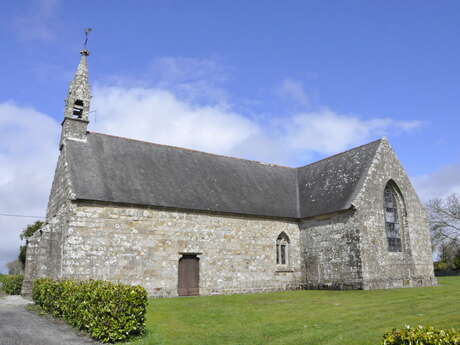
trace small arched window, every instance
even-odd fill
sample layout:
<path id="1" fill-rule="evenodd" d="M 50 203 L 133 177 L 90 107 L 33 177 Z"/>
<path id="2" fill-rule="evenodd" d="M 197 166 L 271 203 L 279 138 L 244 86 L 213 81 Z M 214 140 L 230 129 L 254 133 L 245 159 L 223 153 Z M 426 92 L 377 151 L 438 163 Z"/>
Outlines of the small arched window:
<path id="1" fill-rule="evenodd" d="M 388 245 L 388 251 L 393 252 L 402 252 L 401 229 L 401 209 L 400 196 L 397 191 L 396 186 L 390 181 L 386 186 L 384 192 L 384 203 L 385 225 L 387 239 Z"/>
<path id="2" fill-rule="evenodd" d="M 288 265 L 289 261 L 289 238 L 286 233 L 282 232 L 278 237 L 276 241 L 276 263 L 280 265 Z"/>

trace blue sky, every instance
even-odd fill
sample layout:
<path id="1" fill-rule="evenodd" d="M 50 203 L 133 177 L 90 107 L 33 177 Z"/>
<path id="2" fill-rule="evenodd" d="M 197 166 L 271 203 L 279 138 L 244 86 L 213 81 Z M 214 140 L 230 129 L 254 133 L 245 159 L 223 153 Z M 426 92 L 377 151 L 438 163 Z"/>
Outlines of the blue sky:
<path id="1" fill-rule="evenodd" d="M 2 51 L 0 94 L 0 213 L 44 215 L 57 153 L 57 141 L 67 87 L 78 62 L 85 27 L 91 27 L 89 67 L 94 97 L 90 130 L 287 165 L 298 166 L 386 135 L 424 200 L 460 191 L 460 147 L 458 143 L 459 113 L 460 48 L 458 43 L 460 2 L 455 1 L 116 1 L 29 0 L 0 2 L 0 39 Z M 0 245 L 0 268 L 16 255 L 19 230 L 33 218 L 0 217 L 3 241 Z"/>

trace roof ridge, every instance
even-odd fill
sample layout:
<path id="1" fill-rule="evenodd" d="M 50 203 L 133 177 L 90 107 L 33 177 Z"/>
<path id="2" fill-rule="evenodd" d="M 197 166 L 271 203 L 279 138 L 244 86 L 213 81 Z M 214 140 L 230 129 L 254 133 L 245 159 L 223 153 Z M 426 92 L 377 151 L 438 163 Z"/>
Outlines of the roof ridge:
<path id="1" fill-rule="evenodd" d="M 368 163 L 364 173 L 362 174 L 357 182 L 355 190 L 351 194 L 347 200 L 347 204 L 351 207 L 353 206 L 353 203 L 357 198 L 359 194 L 362 190 L 366 182 L 369 177 L 369 173 L 371 168 L 375 161 L 376 156 L 383 142 L 386 142 L 386 138 L 384 137 L 379 140 L 373 142 L 373 143 L 378 142 L 379 142 L 374 151 L 372 157 Z"/>
<path id="2" fill-rule="evenodd" d="M 369 145 L 374 144 L 383 140 L 386 140 L 383 138 L 381 138 L 362 145 L 357 146 L 352 148 L 330 156 L 328 156 L 317 161 L 312 162 L 302 166 L 295 168 L 298 169 L 299 169 L 314 165 L 321 162 L 347 153 L 352 151 Z"/>
<path id="3" fill-rule="evenodd" d="M 317 161 L 312 162 L 302 166 L 296 167 L 291 167 L 278 164 L 263 162 L 255 160 L 248 159 L 226 155 L 212 153 L 178 146 L 173 145 L 161 144 L 144 140 L 130 138 L 108 134 L 97 132 L 92 131 L 88 131 L 88 133 L 93 134 L 101 135 L 120 139 L 148 144 L 153 145 L 173 148 L 182 150 L 186 151 L 195 152 L 207 155 L 218 157 L 228 158 L 238 160 L 245 161 L 262 165 L 282 168 L 293 169 L 295 170 L 311 166 L 326 160 L 331 159 L 349 152 L 360 148 L 366 146 L 373 144 L 377 142 L 386 140 L 385 137 L 378 139 L 362 145 L 357 146 L 352 148 L 321 159 Z"/>
<path id="4" fill-rule="evenodd" d="M 161 144 L 144 140 L 135 139 L 119 136 L 112 135 L 93 131 L 89 131 L 90 134 L 104 135 L 105 136 L 122 139 L 129 141 L 139 142 L 159 146 L 168 147 L 181 150 L 195 152 L 207 155 L 215 156 L 220 157 L 240 160 L 260 164 L 260 165 L 271 166 L 290 169 L 298 169 L 296 168 L 290 167 L 272 163 L 268 163 L 255 160 L 248 159 L 237 157 L 231 156 L 212 153 L 178 146 L 173 145 Z"/>

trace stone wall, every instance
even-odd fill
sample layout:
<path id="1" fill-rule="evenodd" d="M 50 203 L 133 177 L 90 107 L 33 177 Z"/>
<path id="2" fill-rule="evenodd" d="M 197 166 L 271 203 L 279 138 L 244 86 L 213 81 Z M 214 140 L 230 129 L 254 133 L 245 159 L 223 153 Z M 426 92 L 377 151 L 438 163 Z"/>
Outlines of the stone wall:
<path id="1" fill-rule="evenodd" d="M 63 226 L 65 223 L 66 214 L 60 214 L 52 219 L 52 222 L 45 225 L 32 236 L 28 239 L 27 244 L 26 260 L 23 285 L 22 290 L 22 295 L 30 295 L 32 290 L 32 284 L 34 279 L 45 277 L 56 279 L 60 277 L 60 273 L 62 253 L 62 240 Z"/>
<path id="2" fill-rule="evenodd" d="M 370 167 L 369 172 L 353 202 L 353 209 L 346 213 L 316 217 L 312 219 L 304 220 L 300 223 L 302 254 L 305 260 L 306 284 L 307 288 L 325 288 L 344 289 L 351 288 L 372 289 L 426 286 L 436 285 L 433 268 L 430 236 L 425 211 L 407 175 L 387 141 L 383 140 Z M 388 181 L 393 181 L 401 192 L 402 199 L 400 207 L 402 248 L 402 252 L 389 252 L 385 227 L 383 191 Z"/>
<path id="3" fill-rule="evenodd" d="M 361 191 L 354 201 L 355 206 L 358 210 L 356 216 L 360 225 L 362 269 L 364 288 L 368 289 L 435 285 L 436 281 L 434 277 L 433 268 L 431 244 L 428 226 L 424 209 L 406 173 L 387 141 L 383 140 L 377 152 Z M 402 228 L 402 252 L 389 252 L 385 228 L 383 191 L 389 180 L 394 181 L 401 193 L 402 198 L 400 207 Z M 405 208 L 406 217 L 401 208 Z"/>
<path id="4" fill-rule="evenodd" d="M 89 279 L 101 279 L 145 286 L 150 296 L 177 296 L 178 272 L 178 262 L 183 253 L 200 253 L 200 295 L 257 292 L 299 288 L 304 280 L 300 255 L 299 230 L 297 222 L 242 216 L 153 209 L 80 202 L 72 204 L 74 211 L 70 218 L 63 251 L 62 270 L 62 278 Z M 283 230 L 290 238 L 289 267 L 276 266 L 276 239 Z"/>
<path id="5" fill-rule="evenodd" d="M 293 220 L 154 208 L 79 201 L 74 200 L 64 145 L 58 162 L 49 201 L 46 226 L 29 240 L 26 262 L 24 293 L 30 293 L 32 280 L 41 277 L 81 279 L 100 279 L 143 285 L 151 296 L 177 296 L 178 262 L 184 253 L 197 253 L 200 260 L 200 291 L 201 295 L 270 291 L 301 288 L 368 289 L 435 285 L 436 281 L 434 277 L 429 232 L 424 210 L 407 176 L 388 143 L 384 140 L 380 145 L 365 180 L 353 201 L 353 208 L 348 211 L 300 220 Z M 390 179 L 397 185 L 404 200 L 405 214 L 402 233 L 403 252 L 388 252 L 383 205 L 383 190 Z M 289 266 L 276 265 L 276 239 L 283 230 L 289 237 Z"/>
<path id="6" fill-rule="evenodd" d="M 46 224 L 29 239 L 27 244 L 26 261 L 22 292 L 25 296 L 31 293 L 32 285 L 33 280 L 42 277 L 61 278 L 62 246 L 65 236 L 68 224 L 69 214 L 72 205 L 70 199 L 73 197 L 69 174 L 68 164 L 66 158 L 66 147 L 64 146 L 61 151 L 58 159 L 48 203 Z"/>
<path id="7" fill-rule="evenodd" d="M 83 119 L 67 117 L 65 117 L 62 123 L 62 129 L 60 143 L 60 147 L 64 147 L 64 141 L 69 139 L 73 139 L 81 141 L 86 141 L 87 137 L 87 133 L 88 121 Z"/>
<path id="8" fill-rule="evenodd" d="M 48 202 L 47 215 L 47 221 L 51 221 L 52 217 L 56 216 L 60 209 L 66 206 L 70 199 L 73 197 L 70 179 L 70 174 L 68 165 L 66 157 L 66 146 L 63 146 L 59 156 L 54 175 L 54 177 L 50 193 Z"/>
<path id="9" fill-rule="evenodd" d="M 48 234 L 49 230 L 46 224 L 42 229 L 42 234 L 39 230 L 27 240 L 27 246 L 25 266 L 24 279 L 21 293 L 24 295 L 31 295 L 33 280 L 41 276 L 46 276 L 47 272 L 47 266 L 44 267 L 49 248 L 49 238 Z"/>
<path id="10" fill-rule="evenodd" d="M 68 165 L 66 159 L 66 148 L 64 146 L 60 153 L 57 164 L 48 203 L 46 224 L 32 236 L 28 239 L 24 280 L 22 291 L 23 295 L 29 295 L 31 292 L 33 280 L 42 277 L 58 278 L 61 276 L 62 246 L 68 224 L 69 212 L 71 212 L 71 205 L 72 191 L 70 182 Z"/>
<path id="11" fill-rule="evenodd" d="M 301 233 L 301 241 L 302 255 L 304 260 L 306 275 L 306 287 L 313 289 L 362 289 L 361 263 L 359 241 L 359 223 L 356 222 L 353 211 L 315 218 L 302 221 L 300 225 Z"/>

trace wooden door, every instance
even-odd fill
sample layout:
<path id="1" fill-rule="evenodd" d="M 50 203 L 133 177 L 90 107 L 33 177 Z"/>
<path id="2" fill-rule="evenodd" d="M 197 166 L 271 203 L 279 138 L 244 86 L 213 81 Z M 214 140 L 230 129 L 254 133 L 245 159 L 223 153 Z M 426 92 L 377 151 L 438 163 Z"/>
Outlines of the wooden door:
<path id="1" fill-rule="evenodd" d="M 178 296 L 199 296 L 199 258 L 195 255 L 185 255 L 179 260 L 178 279 Z"/>

